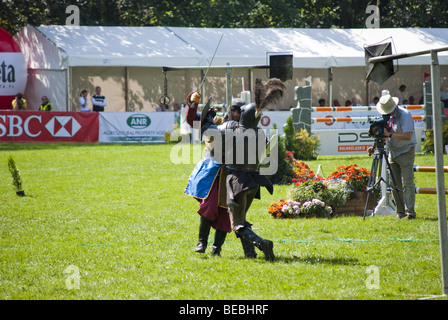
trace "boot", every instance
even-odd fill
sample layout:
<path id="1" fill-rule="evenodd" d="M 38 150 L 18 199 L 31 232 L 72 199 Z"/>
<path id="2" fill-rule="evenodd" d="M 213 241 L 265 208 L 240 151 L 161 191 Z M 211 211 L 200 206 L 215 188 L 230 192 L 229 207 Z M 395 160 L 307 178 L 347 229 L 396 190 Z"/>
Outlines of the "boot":
<path id="1" fill-rule="evenodd" d="M 215 235 L 213 246 L 211 251 L 211 255 L 214 256 L 221 256 L 220 254 L 223 243 L 224 244 L 227 234 L 228 233 L 217 229 L 216 228 Z"/>
<path id="2" fill-rule="evenodd" d="M 241 243 L 246 257 L 248 258 L 255 259 L 257 256 L 254 245 L 249 241 L 241 237 L 240 236 Z M 246 221 L 244 225 L 246 226 L 244 227 L 251 229 L 252 224 Z"/>
<path id="3" fill-rule="evenodd" d="M 199 238 L 198 243 L 194 251 L 200 253 L 204 253 L 206 249 L 211 226 L 211 221 L 206 218 L 202 216 L 201 216 L 200 220 L 199 231 Z"/>
<path id="4" fill-rule="evenodd" d="M 255 259 L 257 256 L 254 245 L 249 241 L 245 239 L 241 238 L 240 238 L 243 249 L 246 257 L 248 258 Z"/>
<path id="5" fill-rule="evenodd" d="M 273 242 L 269 240 L 265 240 L 260 237 L 254 233 L 251 229 L 247 227 L 239 228 L 236 232 L 241 238 L 251 243 L 263 252 L 267 261 L 273 261 L 275 258 L 273 250 Z"/>

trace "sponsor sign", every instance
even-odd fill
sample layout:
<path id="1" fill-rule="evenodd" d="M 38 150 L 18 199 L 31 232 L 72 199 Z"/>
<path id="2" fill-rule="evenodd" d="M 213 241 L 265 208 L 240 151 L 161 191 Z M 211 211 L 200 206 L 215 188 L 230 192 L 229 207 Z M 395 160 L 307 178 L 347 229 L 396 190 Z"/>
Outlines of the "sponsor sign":
<path id="1" fill-rule="evenodd" d="M 320 138 L 320 144 L 319 155 L 340 155 L 363 154 L 367 155 L 367 149 L 374 145 L 374 139 L 368 136 L 368 129 L 346 129 L 342 130 L 315 130 L 311 132 Z M 420 138 L 424 129 L 420 127 L 416 127 L 415 132 L 417 143 L 416 148 L 416 152 L 421 152 L 421 140 Z"/>
<path id="2" fill-rule="evenodd" d="M 276 124 L 277 130 L 279 135 L 283 135 L 283 125 L 286 124 L 286 121 L 289 116 L 291 116 L 291 112 L 289 111 L 266 111 L 264 112 L 263 112 L 259 123 L 259 127 L 263 129 L 269 129 L 273 128 L 273 125 Z"/>
<path id="3" fill-rule="evenodd" d="M 17 93 L 19 92 L 23 93 L 25 89 L 27 80 L 27 64 L 20 48 L 11 35 L 4 29 L 0 28 L 0 109 L 11 109 L 12 107 L 11 103 Z"/>
<path id="4" fill-rule="evenodd" d="M 94 112 L 85 113 L 77 112 L 48 112 L 26 111 L 0 111 L 0 142 L 98 142 L 98 113 Z"/>
<path id="5" fill-rule="evenodd" d="M 165 143 L 164 136 L 166 131 L 172 131 L 178 113 L 174 112 L 128 112 L 124 113 L 120 112 L 99 112 L 99 142 L 122 143 L 131 142 L 161 143 Z"/>

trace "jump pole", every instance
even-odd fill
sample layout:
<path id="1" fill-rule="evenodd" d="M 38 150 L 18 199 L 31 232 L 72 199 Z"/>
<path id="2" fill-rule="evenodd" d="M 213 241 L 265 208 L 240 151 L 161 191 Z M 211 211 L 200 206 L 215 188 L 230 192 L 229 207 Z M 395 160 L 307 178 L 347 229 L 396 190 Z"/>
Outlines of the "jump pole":
<path id="1" fill-rule="evenodd" d="M 431 69 L 432 101 L 433 121 L 434 143 L 434 147 L 436 171 L 437 198 L 439 234 L 442 280 L 443 294 L 448 295 L 448 243 L 447 226 L 446 207 L 443 158 L 442 114 L 441 113 L 440 86 L 440 67 L 437 53 L 443 51 L 448 51 L 448 46 L 443 48 L 421 51 L 412 53 L 396 54 L 370 58 L 368 63 L 375 63 L 415 56 L 429 54 L 431 55 Z"/>

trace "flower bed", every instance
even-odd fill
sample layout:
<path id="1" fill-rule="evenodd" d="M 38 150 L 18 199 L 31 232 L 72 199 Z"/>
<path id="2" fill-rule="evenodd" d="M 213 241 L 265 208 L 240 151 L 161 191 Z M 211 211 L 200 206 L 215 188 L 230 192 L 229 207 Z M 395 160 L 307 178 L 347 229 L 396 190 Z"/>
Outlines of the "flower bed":
<path id="1" fill-rule="evenodd" d="M 292 199 L 287 200 L 282 199 L 277 203 L 272 203 L 268 211 L 272 217 L 277 219 L 286 218 L 298 218 L 325 217 L 329 217 L 332 212 L 331 206 L 327 206 L 324 202 L 318 199 L 313 199 L 310 201 L 306 201 L 303 203 L 291 200 Z"/>
<path id="2" fill-rule="evenodd" d="M 364 168 L 361 168 L 354 164 L 347 166 L 338 166 L 326 179 L 322 177 L 316 177 L 307 164 L 302 161 L 291 161 L 295 169 L 295 178 L 291 180 L 292 185 L 287 194 L 288 198 L 287 200 L 282 199 L 278 202 L 271 204 L 268 211 L 271 216 L 278 219 L 286 218 L 330 217 L 348 214 L 363 215 L 366 198 L 366 188 L 370 172 Z M 373 206 L 375 197 L 371 196 L 368 209 Z"/>

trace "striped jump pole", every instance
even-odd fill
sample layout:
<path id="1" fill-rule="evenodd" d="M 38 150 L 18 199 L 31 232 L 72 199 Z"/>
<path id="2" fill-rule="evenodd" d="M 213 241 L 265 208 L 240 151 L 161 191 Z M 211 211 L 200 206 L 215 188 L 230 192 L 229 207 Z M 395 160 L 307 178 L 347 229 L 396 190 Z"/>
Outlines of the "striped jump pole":
<path id="1" fill-rule="evenodd" d="M 422 187 L 415 187 L 415 193 L 418 194 L 437 194 L 437 190 L 436 188 Z M 445 189 L 445 194 L 448 194 L 448 189 Z"/>
<path id="2" fill-rule="evenodd" d="M 328 116 L 330 117 L 320 118 L 311 118 L 311 123 L 326 123 L 345 122 L 349 123 L 354 122 L 368 122 L 372 121 L 378 117 L 369 117 L 371 116 L 365 117 L 338 117 Z M 418 115 L 412 117 L 414 121 L 421 121 L 425 120 L 425 116 L 423 115 Z"/>
<path id="3" fill-rule="evenodd" d="M 432 166 L 421 166 L 415 165 L 413 169 L 414 169 L 414 172 L 436 172 L 436 168 Z M 445 173 L 447 173 L 448 171 L 448 167 L 446 166 L 443 167 Z"/>
<path id="4" fill-rule="evenodd" d="M 377 111 L 376 106 L 336 106 L 332 107 L 328 106 L 323 106 L 325 107 L 311 107 L 312 112 L 338 112 L 357 111 Z M 402 107 L 409 110 L 422 110 L 424 109 L 424 105 L 399 105 Z"/>
<path id="5" fill-rule="evenodd" d="M 427 187 L 415 187 L 415 194 L 437 194 L 437 188 Z M 392 190 L 389 186 L 389 188 L 387 188 L 387 192 L 390 193 L 392 192 Z M 445 194 L 447 194 L 448 196 L 448 189 L 445 189 Z"/>

